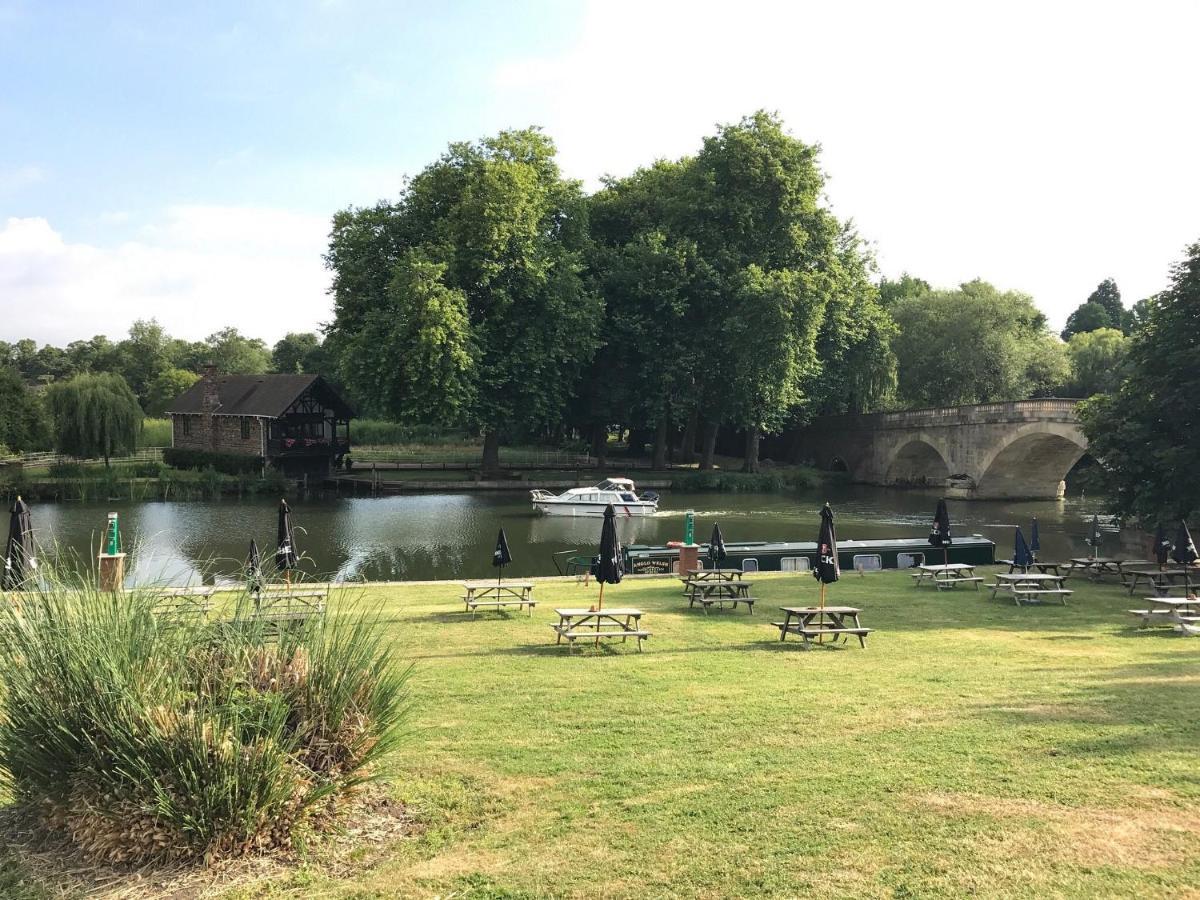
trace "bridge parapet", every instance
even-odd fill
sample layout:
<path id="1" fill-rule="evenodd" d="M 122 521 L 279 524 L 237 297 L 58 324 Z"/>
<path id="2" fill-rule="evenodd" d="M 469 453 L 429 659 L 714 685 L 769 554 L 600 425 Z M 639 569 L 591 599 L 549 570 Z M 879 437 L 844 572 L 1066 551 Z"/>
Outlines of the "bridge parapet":
<path id="1" fill-rule="evenodd" d="M 1042 421 L 1077 422 L 1076 407 L 1080 400 L 1066 398 L 1041 399 L 919 409 L 888 412 L 821 417 L 818 421 L 825 427 L 839 429 L 907 429 L 927 427 L 945 427 L 966 424 L 992 424 Z"/>

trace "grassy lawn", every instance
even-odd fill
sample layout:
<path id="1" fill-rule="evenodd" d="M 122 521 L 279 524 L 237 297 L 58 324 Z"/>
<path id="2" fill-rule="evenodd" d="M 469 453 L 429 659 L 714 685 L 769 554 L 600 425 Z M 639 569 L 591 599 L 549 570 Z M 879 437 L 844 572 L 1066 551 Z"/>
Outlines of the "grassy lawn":
<path id="1" fill-rule="evenodd" d="M 855 645 L 806 652 L 769 626 L 778 606 L 816 602 L 816 582 L 804 575 L 755 575 L 756 613 L 688 610 L 674 579 L 630 580 L 606 590 L 606 604 L 640 606 L 653 636 L 640 655 L 633 644 L 569 650 L 554 645 L 548 623 L 555 605 L 589 605 L 597 589 L 565 581 L 539 583 L 535 615 L 463 614 L 457 584 L 369 588 L 368 599 L 384 603 L 401 658 L 415 662 L 413 730 L 393 791 L 422 824 L 413 836 L 365 846 L 334 866 L 319 856 L 305 866 L 234 889 L 230 897 L 839 896 L 1176 896 L 1200 894 L 1200 642 L 1131 627 L 1125 590 L 1073 579 L 1071 606 L 1017 607 L 981 591 L 913 589 L 905 572 L 846 577 L 830 589 L 829 602 L 863 607 L 863 623 L 876 629 L 865 651 Z"/>

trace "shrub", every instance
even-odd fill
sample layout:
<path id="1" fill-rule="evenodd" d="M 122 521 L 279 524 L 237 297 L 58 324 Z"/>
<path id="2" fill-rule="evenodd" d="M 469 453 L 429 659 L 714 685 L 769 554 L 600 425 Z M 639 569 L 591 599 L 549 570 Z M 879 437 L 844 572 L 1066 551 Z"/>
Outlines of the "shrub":
<path id="1" fill-rule="evenodd" d="M 138 437 L 137 445 L 139 449 L 147 447 L 169 447 L 172 440 L 172 424 L 170 419 L 164 418 L 144 418 Z"/>
<path id="2" fill-rule="evenodd" d="M 236 475 L 243 473 L 258 473 L 263 468 L 263 458 L 259 456 L 249 456 L 180 448 L 164 448 L 163 453 L 163 462 L 175 468 L 201 470 L 211 468 L 223 474 Z"/>
<path id="3" fill-rule="evenodd" d="M 349 790 L 382 772 L 380 765 L 397 741 L 405 707 L 405 672 L 394 667 L 374 614 L 350 611 L 289 630 L 272 643 L 239 603 L 232 619 L 213 625 L 166 620 L 155 613 L 156 594 L 140 592 L 117 597 L 79 584 L 23 595 L 21 604 L 0 606 L 0 768 L 16 802 L 89 855 L 108 862 L 134 864 L 172 860 L 211 860 L 291 844 L 302 830 L 320 828 Z"/>

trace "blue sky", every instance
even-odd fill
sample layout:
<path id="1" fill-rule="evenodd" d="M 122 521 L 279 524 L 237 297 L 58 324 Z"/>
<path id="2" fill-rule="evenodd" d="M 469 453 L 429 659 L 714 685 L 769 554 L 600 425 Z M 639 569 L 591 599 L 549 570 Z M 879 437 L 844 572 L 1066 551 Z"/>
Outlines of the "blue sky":
<path id="1" fill-rule="evenodd" d="M 1200 121 L 1191 112 L 1200 75 L 1192 44 L 1200 28 L 1200 5 L 1195 2 L 1007 4 L 690 2 L 385 3 L 381 2 L 75 3 L 0 0 L 0 291 L 0 340 L 29 336 L 59 343 L 101 332 L 119 337 L 135 317 L 156 315 L 172 332 L 195 339 L 230 324 L 269 340 L 329 319 L 328 278 L 320 260 L 332 212 L 395 194 L 402 182 L 453 142 L 527 124 L 542 124 L 558 143 L 563 170 L 593 188 L 601 175 L 693 151 L 715 125 L 762 107 L 779 111 L 798 138 L 822 144 L 830 203 L 871 241 L 886 275 L 907 270 L 943 286 L 978 276 L 1031 294 L 1057 324 L 1105 277 L 1116 277 L 1128 303 L 1164 286 L 1168 266 L 1200 232 Z"/>

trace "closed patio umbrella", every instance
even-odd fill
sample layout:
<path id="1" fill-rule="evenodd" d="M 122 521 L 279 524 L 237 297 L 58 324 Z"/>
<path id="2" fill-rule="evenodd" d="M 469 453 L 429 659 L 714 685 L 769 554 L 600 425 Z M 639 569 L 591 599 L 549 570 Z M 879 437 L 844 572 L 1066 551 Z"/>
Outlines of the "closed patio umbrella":
<path id="1" fill-rule="evenodd" d="M 281 499 L 278 514 L 277 537 L 277 547 L 275 557 L 276 567 L 284 572 L 286 582 L 290 587 L 290 570 L 296 567 L 298 559 L 295 545 L 292 525 L 290 521 L 290 508 L 285 499 Z"/>
<path id="2" fill-rule="evenodd" d="M 1160 523 L 1157 528 L 1154 540 L 1154 552 L 1157 563 L 1162 567 L 1168 563 L 1171 550 L 1173 549 L 1173 545 L 1170 540 L 1166 537 L 1164 524 Z"/>
<path id="3" fill-rule="evenodd" d="M 1102 536 L 1098 520 L 1098 516 L 1094 515 L 1091 525 L 1087 542 L 1091 548 L 1091 555 L 1094 559 L 1098 554 L 1098 550 L 1102 543 Z"/>
<path id="4" fill-rule="evenodd" d="M 498 533 L 495 547 L 492 558 L 492 565 L 498 569 L 498 586 L 502 577 L 503 568 L 512 562 L 512 558 L 504 529 L 500 528 Z"/>
<path id="5" fill-rule="evenodd" d="M 719 525 L 715 523 L 714 524 L 710 539 L 707 557 L 714 568 L 719 568 L 721 563 L 727 558 L 727 554 L 723 537 Z"/>
<path id="6" fill-rule="evenodd" d="M 1186 521 L 1181 519 L 1175 540 L 1175 545 L 1171 555 L 1174 561 L 1186 567 L 1184 571 L 1185 591 L 1187 595 L 1191 596 L 1190 568 L 1198 559 L 1197 550 L 1190 534 Z"/>
<path id="7" fill-rule="evenodd" d="M 5 552 L 2 585 L 5 590 L 20 590 L 24 583 L 36 570 L 37 564 L 30 513 L 27 505 L 19 495 L 10 509 L 10 530 Z"/>
<path id="8" fill-rule="evenodd" d="M 813 570 L 814 577 L 820 582 L 820 606 L 824 607 L 826 585 L 837 581 L 840 576 L 840 571 L 833 512 L 828 501 L 821 510 L 821 520 L 818 537 L 817 565 Z"/>
<path id="9" fill-rule="evenodd" d="M 1029 547 L 1019 526 L 1015 529 L 1015 542 L 1013 560 L 1013 564 L 1014 568 L 1018 567 L 1025 571 L 1027 571 L 1033 560 Z"/>
<path id="10" fill-rule="evenodd" d="M 596 578 L 600 585 L 600 594 L 597 608 L 602 609 L 604 587 L 605 583 L 618 584 L 623 576 L 623 561 L 621 544 L 617 535 L 615 522 L 616 514 L 612 504 L 608 504 L 605 509 L 600 541 L 598 565 L 595 572 Z"/>
<path id="11" fill-rule="evenodd" d="M 247 573 L 247 583 L 249 592 L 256 596 L 262 592 L 263 580 L 262 559 L 256 541 L 252 539 L 250 543 L 246 569 Z"/>
<path id="12" fill-rule="evenodd" d="M 951 527 L 947 506 L 944 498 L 938 501 L 932 528 L 929 537 L 929 543 L 935 547 L 943 547 L 944 563 L 948 565 L 948 546 L 952 544 Z"/>
<path id="13" fill-rule="evenodd" d="M 1041 550 L 1038 520 L 1035 516 L 1032 521 L 1031 535 L 1029 543 L 1029 548 L 1032 561 L 1036 561 L 1037 553 Z"/>

